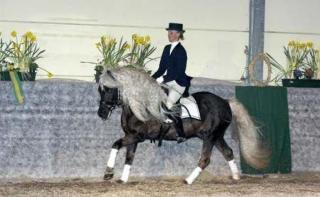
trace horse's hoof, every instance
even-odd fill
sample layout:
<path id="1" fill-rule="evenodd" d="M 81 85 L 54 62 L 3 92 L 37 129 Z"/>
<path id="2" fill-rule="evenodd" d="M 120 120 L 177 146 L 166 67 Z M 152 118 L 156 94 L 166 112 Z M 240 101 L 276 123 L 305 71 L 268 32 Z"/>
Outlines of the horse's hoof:
<path id="1" fill-rule="evenodd" d="M 105 180 L 109 180 L 113 178 L 114 174 L 113 173 L 111 174 L 105 174 L 103 178 Z"/>
<path id="2" fill-rule="evenodd" d="M 184 178 L 183 183 L 187 185 L 192 185 L 192 183 L 190 183 L 185 179 Z"/>
<path id="3" fill-rule="evenodd" d="M 186 141 L 187 139 L 183 137 L 177 137 L 177 143 L 179 144 Z"/>
<path id="4" fill-rule="evenodd" d="M 116 183 L 123 184 L 127 183 L 122 180 L 120 179 L 115 182 L 118 182 Z"/>
<path id="5" fill-rule="evenodd" d="M 238 173 L 236 173 L 232 175 L 232 179 L 235 180 L 240 180 L 240 174 Z"/>
<path id="6" fill-rule="evenodd" d="M 108 168 L 105 170 L 104 180 L 108 180 L 112 179 L 114 175 L 113 168 L 106 167 Z"/>

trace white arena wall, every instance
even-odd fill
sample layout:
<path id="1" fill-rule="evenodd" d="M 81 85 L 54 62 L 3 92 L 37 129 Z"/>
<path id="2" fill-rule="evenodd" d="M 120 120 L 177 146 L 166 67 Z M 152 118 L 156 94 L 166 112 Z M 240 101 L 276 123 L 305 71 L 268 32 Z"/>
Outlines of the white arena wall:
<path id="1" fill-rule="evenodd" d="M 7 37 L 13 29 L 20 33 L 31 30 L 38 35 L 41 47 L 47 50 L 43 59 L 39 61 L 41 66 L 53 72 L 57 78 L 74 78 L 92 81 L 94 72 L 92 64 L 80 64 L 80 61 L 96 61 L 99 55 L 95 45 L 101 35 L 109 34 L 118 38 L 123 37 L 130 40 L 133 33 L 150 35 L 157 50 L 153 57 L 160 57 L 164 46 L 168 43 L 165 29 L 170 21 L 184 23 L 186 31 L 184 45 L 188 52 L 188 67 L 187 71 L 190 75 L 221 79 L 236 80 L 240 78 L 246 59 L 243 51 L 248 39 L 249 0 L 228 0 L 224 1 L 214 0 L 178 0 L 174 1 L 166 0 L 159 1 L 141 0 L 132 1 L 126 0 L 95 0 L 91 1 L 83 0 L 58 0 L 54 1 L 42 0 L 21 1 L 17 0 L 1 0 L 0 13 L 0 31 Z M 148 68 L 155 70 L 160 60 L 151 63 Z"/>
<path id="2" fill-rule="evenodd" d="M 0 13 L 0 32 L 3 32 L 3 36 L 8 36 L 13 29 L 20 33 L 31 30 L 38 35 L 41 47 L 47 50 L 43 59 L 39 61 L 41 66 L 53 72 L 56 78 L 72 78 L 93 81 L 93 65 L 80 63 L 80 61 L 95 61 L 100 57 L 94 45 L 100 36 L 105 34 L 114 36 L 118 38 L 122 36 L 130 41 L 132 33 L 146 34 L 150 35 L 157 50 L 153 57 L 160 57 L 164 45 L 168 43 L 165 28 L 170 21 L 184 23 L 186 31 L 186 39 L 183 43 L 187 50 L 189 58 L 187 71 L 190 75 L 235 81 L 239 80 L 246 63 L 246 57 L 243 51 L 248 42 L 249 10 L 249 0 L 178 0 L 174 1 L 166 0 L 159 1 L 151 0 L 95 0 L 91 1 L 85 0 L 31 0 L 27 1 L 15 0 L 1 0 Z M 297 0 L 266 0 L 265 49 L 281 62 L 285 63 L 283 52 L 283 47 L 290 39 L 311 40 L 320 46 L 320 26 L 318 25 L 320 1 L 316 0 L 301 1 Z M 148 65 L 150 69 L 155 70 L 159 64 L 157 60 Z M 38 78 L 47 78 L 44 73 Z"/>

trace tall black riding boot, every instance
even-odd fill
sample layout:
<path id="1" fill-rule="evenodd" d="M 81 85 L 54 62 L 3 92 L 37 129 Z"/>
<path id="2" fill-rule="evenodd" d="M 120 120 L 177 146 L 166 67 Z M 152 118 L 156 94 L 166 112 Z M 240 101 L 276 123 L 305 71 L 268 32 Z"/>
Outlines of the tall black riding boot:
<path id="1" fill-rule="evenodd" d="M 168 117 L 172 120 L 173 120 L 176 131 L 177 137 L 177 143 L 181 143 L 185 141 L 186 141 L 186 137 L 184 131 L 182 120 L 180 117 L 181 116 L 175 116 L 169 115 Z"/>

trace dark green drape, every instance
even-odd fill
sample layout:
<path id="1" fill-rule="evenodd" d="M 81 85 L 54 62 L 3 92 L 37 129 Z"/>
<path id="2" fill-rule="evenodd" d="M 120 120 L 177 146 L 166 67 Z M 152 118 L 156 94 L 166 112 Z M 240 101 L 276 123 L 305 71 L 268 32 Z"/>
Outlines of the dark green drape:
<path id="1" fill-rule="evenodd" d="M 257 170 L 249 166 L 241 156 L 241 167 L 243 173 L 251 174 L 274 173 L 291 173 L 291 149 L 290 138 L 289 121 L 288 112 L 287 89 L 282 87 L 240 87 L 240 86 L 236 88 L 236 97 L 247 109 L 249 113 L 254 119 L 258 126 L 260 127 L 263 137 L 272 149 L 272 156 L 268 167 L 261 170 Z"/>

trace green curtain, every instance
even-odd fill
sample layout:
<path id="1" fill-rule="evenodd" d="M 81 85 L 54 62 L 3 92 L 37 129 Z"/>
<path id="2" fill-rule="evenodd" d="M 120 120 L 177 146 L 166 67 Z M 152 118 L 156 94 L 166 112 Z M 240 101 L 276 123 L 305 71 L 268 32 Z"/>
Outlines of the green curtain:
<path id="1" fill-rule="evenodd" d="M 236 89 L 236 97 L 247 109 L 249 113 L 254 119 L 257 124 L 260 128 L 264 139 L 272 149 L 272 156 L 268 167 L 261 170 L 254 169 L 247 164 L 241 156 L 241 166 L 242 172 L 248 174 L 281 173 L 290 173 L 292 164 L 291 161 L 291 148 L 289 124 L 287 93 L 287 89 L 282 87 L 243 87 L 238 86 Z"/>

